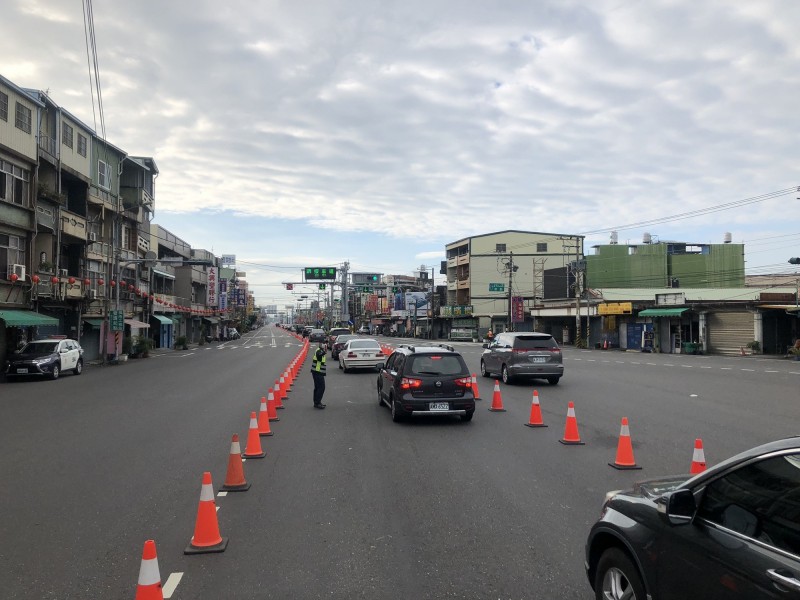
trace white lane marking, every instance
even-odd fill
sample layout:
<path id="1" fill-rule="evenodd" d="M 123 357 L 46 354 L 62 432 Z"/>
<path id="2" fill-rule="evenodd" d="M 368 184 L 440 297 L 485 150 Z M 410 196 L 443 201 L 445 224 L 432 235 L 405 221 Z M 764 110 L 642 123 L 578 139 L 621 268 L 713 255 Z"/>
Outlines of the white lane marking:
<path id="1" fill-rule="evenodd" d="M 220 507 L 219 506 L 215 506 L 216 511 L 219 511 Z"/>
<path id="2" fill-rule="evenodd" d="M 747 372 L 753 372 L 756 370 L 752 369 L 748 369 L 742 368 L 739 370 Z"/>
<path id="3" fill-rule="evenodd" d="M 691 398 L 695 398 L 699 396 L 696 394 L 690 394 L 689 397 Z"/>
<path id="4" fill-rule="evenodd" d="M 778 373 L 781 371 L 775 370 L 766 370 L 765 373 Z"/>
<path id="5" fill-rule="evenodd" d="M 594 359 L 587 359 L 587 362 L 596 362 L 596 360 Z"/>
<path id="6" fill-rule="evenodd" d="M 649 363 L 645 363 L 646 365 L 651 366 L 657 366 L 656 363 L 652 363 L 648 362 Z"/>
<path id="7" fill-rule="evenodd" d="M 680 365 L 681 367 L 686 368 L 693 368 L 693 365 Z"/>
<path id="8" fill-rule="evenodd" d="M 169 600 L 180 582 L 183 576 L 184 572 L 172 572 L 169 576 L 166 582 L 162 587 L 162 594 L 165 599 Z"/>
<path id="9" fill-rule="evenodd" d="M 639 361 L 634 361 L 630 364 L 639 365 L 642 363 Z"/>
<path id="10" fill-rule="evenodd" d="M 623 361 L 615 361 L 617 365 L 618 364 L 625 364 L 625 362 Z"/>
<path id="11" fill-rule="evenodd" d="M 710 369 L 713 367 L 707 366 L 702 366 L 699 368 L 704 369 Z"/>
<path id="12" fill-rule="evenodd" d="M 724 370 L 732 370 L 732 368 L 730 367 L 722 367 L 719 369 Z"/>
<path id="13" fill-rule="evenodd" d="M 179 357 L 183 357 L 190 356 L 196 353 L 194 352 L 189 352 L 191 353 L 184 354 L 179 356 Z"/>
<path id="14" fill-rule="evenodd" d="M 662 366 L 671 367 L 675 366 L 674 364 L 668 363 L 664 363 L 664 365 Z"/>
<path id="15" fill-rule="evenodd" d="M 226 491 L 219 491 L 217 495 L 219 497 L 226 497 L 228 494 L 228 492 Z"/>

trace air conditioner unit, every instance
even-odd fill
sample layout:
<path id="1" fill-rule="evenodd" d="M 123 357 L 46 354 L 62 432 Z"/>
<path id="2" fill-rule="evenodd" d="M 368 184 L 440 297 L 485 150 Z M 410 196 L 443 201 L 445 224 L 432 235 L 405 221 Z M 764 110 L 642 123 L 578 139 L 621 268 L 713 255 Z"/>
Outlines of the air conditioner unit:
<path id="1" fill-rule="evenodd" d="M 89 232 L 88 237 L 89 242 L 96 242 L 98 238 L 97 233 L 93 232 Z"/>
<path id="2" fill-rule="evenodd" d="M 24 265 L 14 264 L 10 264 L 12 265 L 8 265 L 8 274 L 9 278 L 13 273 L 17 275 L 19 281 L 24 281 L 26 274 L 26 270 Z"/>

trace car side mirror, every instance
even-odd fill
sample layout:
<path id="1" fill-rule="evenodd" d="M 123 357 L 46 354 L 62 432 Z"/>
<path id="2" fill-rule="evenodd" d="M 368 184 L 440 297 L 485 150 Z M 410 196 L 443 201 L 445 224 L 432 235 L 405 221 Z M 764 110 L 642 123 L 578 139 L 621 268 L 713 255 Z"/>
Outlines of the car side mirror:
<path id="1" fill-rule="evenodd" d="M 484 343 L 483 342 L 482 347 L 485 349 L 489 347 L 489 344 L 488 343 Z"/>
<path id="2" fill-rule="evenodd" d="M 693 519 L 697 509 L 695 498 L 693 492 L 688 489 L 678 489 L 659 498 L 657 502 L 659 512 L 665 515 L 668 522 L 672 525 L 684 525 L 690 523 Z"/>

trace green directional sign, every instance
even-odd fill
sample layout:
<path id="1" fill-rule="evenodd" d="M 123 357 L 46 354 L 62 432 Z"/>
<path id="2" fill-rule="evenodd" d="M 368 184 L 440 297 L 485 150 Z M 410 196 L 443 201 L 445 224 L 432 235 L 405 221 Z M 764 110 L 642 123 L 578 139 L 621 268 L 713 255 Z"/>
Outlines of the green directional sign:
<path id="1" fill-rule="evenodd" d="M 110 327 L 111 331 L 124 331 L 124 312 L 121 310 L 109 310 L 109 317 Z"/>
<path id="2" fill-rule="evenodd" d="M 503 292 L 505 287 L 506 286 L 502 283 L 489 283 L 489 291 L 492 292 Z"/>

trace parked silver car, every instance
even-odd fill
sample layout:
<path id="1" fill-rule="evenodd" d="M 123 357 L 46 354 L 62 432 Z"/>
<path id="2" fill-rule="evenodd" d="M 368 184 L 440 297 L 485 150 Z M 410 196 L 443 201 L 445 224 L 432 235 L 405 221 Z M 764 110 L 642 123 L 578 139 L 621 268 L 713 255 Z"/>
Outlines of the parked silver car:
<path id="1" fill-rule="evenodd" d="M 485 349 L 481 358 L 480 367 L 482 376 L 489 377 L 494 373 L 499 373 L 505 384 L 517 378 L 544 378 L 552 385 L 556 385 L 564 373 L 564 368 L 561 350 L 551 334 L 532 332 L 508 332 L 497 335 L 492 342 L 483 344 Z"/>

